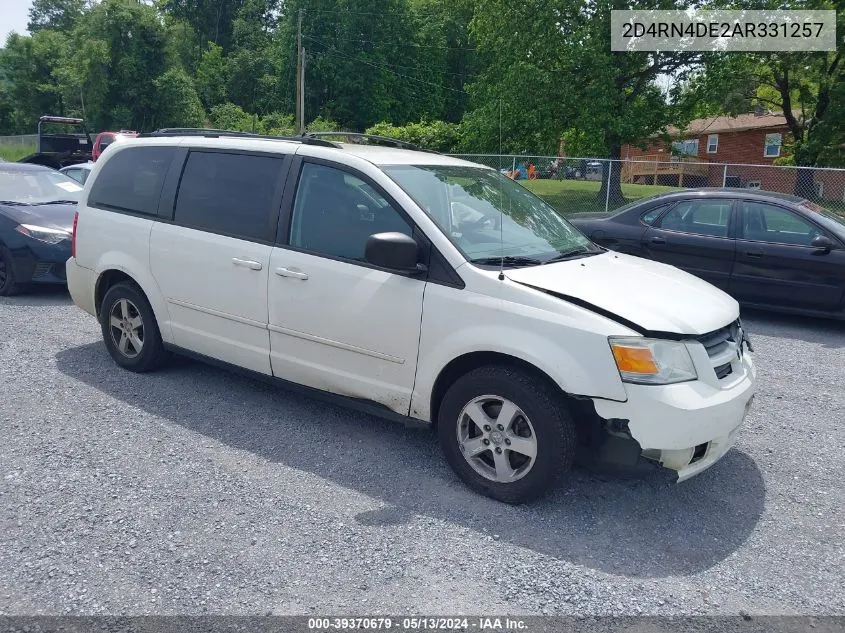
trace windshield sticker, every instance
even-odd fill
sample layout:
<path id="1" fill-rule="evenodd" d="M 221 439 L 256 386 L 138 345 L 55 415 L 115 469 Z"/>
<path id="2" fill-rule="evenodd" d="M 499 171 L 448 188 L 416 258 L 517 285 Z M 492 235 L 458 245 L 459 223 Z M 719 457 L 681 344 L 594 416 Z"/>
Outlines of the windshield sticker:
<path id="1" fill-rule="evenodd" d="M 57 183 L 57 186 L 68 192 L 77 192 L 82 190 L 83 188 L 76 184 L 68 182 Z"/>

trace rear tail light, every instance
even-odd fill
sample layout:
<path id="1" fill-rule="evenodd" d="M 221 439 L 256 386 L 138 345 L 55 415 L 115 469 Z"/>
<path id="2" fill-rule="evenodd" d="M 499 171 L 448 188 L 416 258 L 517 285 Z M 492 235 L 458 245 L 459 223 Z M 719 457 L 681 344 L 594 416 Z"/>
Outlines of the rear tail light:
<path id="1" fill-rule="evenodd" d="M 71 251 L 71 257 L 76 258 L 76 246 L 77 230 L 78 216 L 78 212 L 75 212 L 73 224 L 72 234 Z"/>

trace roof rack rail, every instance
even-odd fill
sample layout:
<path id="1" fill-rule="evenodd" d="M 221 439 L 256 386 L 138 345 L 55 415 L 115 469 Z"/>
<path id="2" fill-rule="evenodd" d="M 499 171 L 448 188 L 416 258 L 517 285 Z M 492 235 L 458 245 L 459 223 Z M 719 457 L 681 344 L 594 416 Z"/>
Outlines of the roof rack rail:
<path id="1" fill-rule="evenodd" d="M 324 137 L 331 137 L 335 138 L 342 137 L 349 139 L 349 142 L 364 144 L 364 142 L 373 142 L 373 144 L 381 144 L 399 148 L 432 153 L 441 153 L 434 150 L 427 149 L 412 143 L 389 137 L 355 132 L 306 132 L 305 136 L 317 139 Z"/>
<path id="2" fill-rule="evenodd" d="M 139 138 L 193 136 L 197 137 L 216 138 L 224 137 L 245 138 L 299 142 L 305 144 L 339 148 L 338 144 L 330 141 L 308 136 L 277 136 L 211 128 L 163 128 L 151 132 L 140 134 Z"/>

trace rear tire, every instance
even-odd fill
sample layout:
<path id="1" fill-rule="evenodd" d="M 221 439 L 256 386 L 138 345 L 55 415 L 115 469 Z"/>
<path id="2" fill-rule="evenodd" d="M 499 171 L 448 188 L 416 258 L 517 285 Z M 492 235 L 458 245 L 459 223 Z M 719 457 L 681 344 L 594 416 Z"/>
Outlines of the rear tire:
<path id="1" fill-rule="evenodd" d="M 111 287 L 104 296 L 100 311 L 100 321 L 104 342 L 112 358 L 119 366 L 137 373 L 149 372 L 159 368 L 168 360 L 169 354 L 164 348 L 155 316 L 147 299 L 138 286 L 129 282 L 120 282 Z"/>
<path id="2" fill-rule="evenodd" d="M 10 251 L 4 247 L 0 247 L 0 296 L 13 296 L 19 294 L 23 288 L 22 284 L 18 283 L 16 279 L 15 274 L 12 255 Z"/>
<path id="3" fill-rule="evenodd" d="M 506 503 L 516 504 L 532 501 L 547 493 L 562 473 L 571 470 L 576 448 L 575 424 L 561 393 L 529 372 L 509 366 L 486 366 L 471 371 L 457 380 L 444 395 L 438 414 L 438 434 L 447 462 L 468 487 L 481 494 Z"/>

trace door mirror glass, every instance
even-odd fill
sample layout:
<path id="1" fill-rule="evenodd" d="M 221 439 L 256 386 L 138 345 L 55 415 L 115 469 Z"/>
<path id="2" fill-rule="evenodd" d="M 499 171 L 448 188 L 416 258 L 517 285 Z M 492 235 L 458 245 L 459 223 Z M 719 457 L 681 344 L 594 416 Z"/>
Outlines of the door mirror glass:
<path id="1" fill-rule="evenodd" d="M 371 235 L 366 243 L 365 252 L 365 260 L 370 264 L 386 269 L 406 272 L 418 270 L 418 262 L 419 246 L 414 239 L 402 233 L 396 232 L 385 232 Z"/>
<path id="2" fill-rule="evenodd" d="M 819 235 L 812 240 L 811 245 L 813 248 L 823 250 L 825 253 L 830 251 L 834 248 L 835 244 L 831 239 L 823 235 Z"/>

